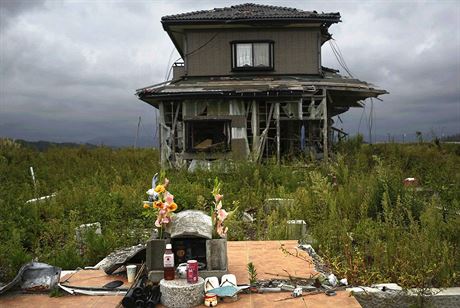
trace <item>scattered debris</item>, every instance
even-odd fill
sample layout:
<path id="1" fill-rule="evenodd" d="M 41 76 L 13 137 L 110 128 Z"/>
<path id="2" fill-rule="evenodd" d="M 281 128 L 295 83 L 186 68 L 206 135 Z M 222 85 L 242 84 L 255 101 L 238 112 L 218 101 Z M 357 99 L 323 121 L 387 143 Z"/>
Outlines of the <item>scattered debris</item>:
<path id="1" fill-rule="evenodd" d="M 338 282 L 338 281 L 337 277 L 333 274 L 332 273 L 327 277 L 327 281 L 329 285 L 333 287 L 337 286 Z"/>
<path id="2" fill-rule="evenodd" d="M 83 242 L 87 232 L 90 231 L 94 231 L 95 234 L 100 235 L 102 234 L 102 231 L 100 222 L 97 222 L 93 223 L 83 224 L 78 227 L 75 228 L 76 234 L 76 238 L 77 242 Z"/>
<path id="3" fill-rule="evenodd" d="M 78 270 L 70 272 L 68 277 L 64 276 L 64 279 L 58 284 L 59 288 L 70 294 L 74 295 L 77 294 L 93 296 L 106 295 L 123 295 L 128 291 L 128 287 L 123 287 L 125 278 L 119 275 L 109 276 L 101 270 L 88 270 L 78 269 Z"/>
<path id="4" fill-rule="evenodd" d="M 298 287 L 296 287 L 293 291 L 291 295 L 293 296 L 291 297 L 299 297 L 303 295 L 303 293 L 302 288 Z"/>
<path id="5" fill-rule="evenodd" d="M 147 276 L 142 276 L 140 279 L 139 276 L 135 282 L 126 294 L 122 301 L 122 305 L 127 308 L 136 307 L 153 307 L 160 303 L 161 294 L 160 290 L 160 286 L 152 284 L 148 282 Z"/>
<path id="6" fill-rule="evenodd" d="M 253 223 L 255 220 L 255 218 L 250 214 L 246 212 L 243 212 L 242 215 L 242 219 L 244 222 Z"/>
<path id="7" fill-rule="evenodd" d="M 348 282 L 346 278 L 344 278 L 339 281 L 342 286 L 347 286 L 348 284 Z"/>
<path id="8" fill-rule="evenodd" d="M 68 293 L 73 295 L 77 294 L 94 296 L 105 295 L 110 295 L 114 296 L 119 295 L 125 295 L 128 289 L 124 288 L 111 288 L 113 289 L 108 288 L 86 287 L 80 287 L 67 285 L 57 284 L 60 288 Z"/>
<path id="9" fill-rule="evenodd" d="M 79 251 L 80 255 L 83 255 L 85 250 L 85 242 L 87 235 L 88 237 L 88 232 L 95 232 L 93 233 L 99 236 L 102 234 L 101 226 L 100 222 L 94 222 L 96 223 L 83 224 L 78 227 L 75 228 L 76 236 L 76 241 L 79 247 Z"/>
<path id="10" fill-rule="evenodd" d="M 403 185 L 406 187 L 415 187 L 419 185 L 419 183 L 417 179 L 413 177 L 408 177 L 403 180 Z"/>
<path id="11" fill-rule="evenodd" d="M 140 263 L 145 262 L 146 254 L 146 246 L 141 244 L 134 246 L 117 250 L 111 253 L 97 264 L 95 268 L 104 270 L 105 274 L 111 274 L 115 272 L 120 267 L 127 263 Z"/>
<path id="12" fill-rule="evenodd" d="M 57 195 L 56 193 L 52 193 L 51 195 L 44 196 L 28 200 L 25 202 L 26 204 L 30 203 L 43 202 L 53 198 Z"/>
<path id="13" fill-rule="evenodd" d="M 306 226 L 306 222 L 303 220 L 288 220 L 287 223 L 287 238 L 290 239 L 295 239 L 297 240 L 303 238 L 306 234 L 307 230 Z"/>
<path id="14" fill-rule="evenodd" d="M 14 288 L 15 286 L 20 285 L 20 288 L 24 291 L 33 292 L 37 292 L 48 291 L 55 287 L 58 283 L 60 278 L 61 270 L 60 268 L 43 263 L 35 262 L 30 262 L 21 267 L 16 276 L 11 282 L 1 287 L 0 288 L 0 294 Z"/>
<path id="15" fill-rule="evenodd" d="M 337 295 L 335 291 L 333 290 L 326 290 L 325 293 L 327 296 L 333 296 Z"/>
<path id="16" fill-rule="evenodd" d="M 115 280 L 113 281 L 108 283 L 102 286 L 104 287 L 102 288 L 111 289 L 117 288 L 124 284 L 123 281 L 119 280 Z"/>
<path id="17" fill-rule="evenodd" d="M 207 170 L 207 171 L 211 170 L 211 162 L 206 160 L 194 160 L 196 159 L 192 160 L 188 168 L 188 172 L 191 173 L 192 173 L 198 170 Z"/>
<path id="18" fill-rule="evenodd" d="M 322 274 L 322 275 L 327 276 L 331 273 L 329 269 L 325 264 L 322 258 L 317 254 L 312 246 L 308 244 L 301 244 L 297 247 L 299 248 L 304 251 L 305 251 L 309 254 L 312 259 L 316 271 L 317 271 Z"/>
<path id="19" fill-rule="evenodd" d="M 276 293 L 284 291 L 279 287 L 275 287 L 273 288 L 259 288 L 258 291 L 260 293 Z"/>

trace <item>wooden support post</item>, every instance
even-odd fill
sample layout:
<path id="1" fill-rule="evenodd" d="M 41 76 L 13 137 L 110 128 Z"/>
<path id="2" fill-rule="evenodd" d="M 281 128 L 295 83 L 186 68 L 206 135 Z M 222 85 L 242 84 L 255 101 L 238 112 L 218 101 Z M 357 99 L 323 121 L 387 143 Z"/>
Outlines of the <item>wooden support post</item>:
<path id="1" fill-rule="evenodd" d="M 323 118 L 322 116 L 323 124 L 322 132 L 323 142 L 323 156 L 324 160 L 328 160 L 328 119 L 327 106 L 327 102 L 326 89 L 323 89 L 323 96 L 321 104 L 322 104 L 323 108 Z"/>
<path id="2" fill-rule="evenodd" d="M 165 124 L 165 122 L 164 115 L 165 117 L 164 108 L 164 103 L 160 101 L 159 106 L 159 114 L 160 112 L 159 119 L 159 136 L 160 156 L 160 162 L 162 167 L 166 166 L 167 162 L 165 145 L 166 141 L 165 139 L 166 137 L 164 133 L 163 132 Z"/>
<path id="3" fill-rule="evenodd" d="M 252 103 L 252 108 L 251 127 L 253 140 L 252 145 L 252 149 L 253 153 L 256 153 L 259 148 L 259 124 L 258 107 L 258 103 L 255 99 Z"/>
<path id="4" fill-rule="evenodd" d="M 266 127 L 262 133 L 260 141 L 260 146 L 256 156 L 258 162 L 260 162 L 262 158 L 264 149 L 266 143 L 268 131 L 270 127 L 270 123 L 272 118 L 274 106 L 274 102 L 270 104 L 270 109 L 266 122 Z"/>
<path id="5" fill-rule="evenodd" d="M 303 120 L 303 98 L 300 98 L 298 104 L 298 116 L 299 120 Z"/>
<path id="6" fill-rule="evenodd" d="M 175 151 L 176 146 L 175 137 L 176 133 L 176 129 L 178 117 L 179 112 L 181 108 L 181 104 L 180 101 L 177 105 L 174 117 L 172 124 L 172 128 L 171 130 L 170 137 L 172 153 L 172 161 L 175 162 L 176 160 L 176 149 Z M 172 109 L 173 110 L 174 110 L 173 106 Z"/>
<path id="7" fill-rule="evenodd" d="M 280 164 L 280 104 L 281 103 L 277 102 L 275 103 L 276 127 L 276 139 L 277 157 L 277 164 Z"/>

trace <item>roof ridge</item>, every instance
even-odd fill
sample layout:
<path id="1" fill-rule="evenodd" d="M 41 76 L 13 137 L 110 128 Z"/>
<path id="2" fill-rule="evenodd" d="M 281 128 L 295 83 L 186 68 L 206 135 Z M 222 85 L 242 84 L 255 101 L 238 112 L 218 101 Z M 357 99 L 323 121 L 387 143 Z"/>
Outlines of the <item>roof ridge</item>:
<path id="1" fill-rule="evenodd" d="M 248 6 L 260 7 L 273 8 L 288 10 L 296 11 L 301 12 L 308 12 L 310 11 L 306 11 L 295 8 L 288 7 L 275 5 L 260 4 L 254 3 L 249 3 L 248 1 L 248 3 L 233 5 L 230 7 L 232 8 Z"/>
<path id="2" fill-rule="evenodd" d="M 252 3 L 244 3 L 220 8 L 215 8 L 207 10 L 200 10 L 194 11 L 171 15 L 167 15 L 162 17 L 163 22 L 173 21 L 177 22 L 194 21 L 212 21 L 235 20 L 273 20 L 302 19 L 306 20 L 310 19 L 326 21 L 333 23 L 340 21 L 340 13 L 319 13 L 316 11 L 307 11 L 295 8 L 280 6 Z"/>

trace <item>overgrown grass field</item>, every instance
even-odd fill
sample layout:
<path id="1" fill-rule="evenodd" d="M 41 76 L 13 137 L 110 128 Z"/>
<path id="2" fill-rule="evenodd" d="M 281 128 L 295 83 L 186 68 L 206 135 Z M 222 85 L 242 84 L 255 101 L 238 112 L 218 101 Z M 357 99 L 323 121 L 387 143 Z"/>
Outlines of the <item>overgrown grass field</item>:
<path id="1" fill-rule="evenodd" d="M 265 164 L 235 163 L 224 169 L 189 173 L 184 170 L 167 170 L 167 176 L 171 182 L 169 188 L 181 210 L 190 209 L 202 209 L 208 211 L 212 200 L 211 193 L 216 176 L 223 183 L 224 208 L 231 210 L 238 207 L 238 212 L 247 211 L 254 213 L 256 220 L 253 224 L 245 222 L 236 215 L 228 223 L 230 240 L 261 239 L 286 239 L 286 220 L 303 218 L 307 223 L 308 233 L 314 247 L 338 276 L 347 278 L 351 284 L 367 284 L 381 282 L 396 282 L 406 287 L 445 286 L 460 286 L 460 145 L 395 144 L 363 145 L 358 138 L 340 145 L 337 155 L 327 164 L 304 160 L 288 161 L 279 166 L 271 162 Z M 146 190 L 150 187 L 152 175 L 160 170 L 158 151 L 152 149 L 68 148 L 53 148 L 40 152 L 3 139 L 0 144 L 0 281 L 6 282 L 11 279 L 22 264 L 33 259 L 69 269 L 95 264 L 116 248 L 146 242 L 154 222 L 143 215 L 142 200 L 146 199 Z M 102 225 L 102 237 L 91 237 L 83 255 L 79 254 L 74 230 L 79 225 L 99 221 Z M 294 205 L 282 211 L 264 212 L 263 205 L 266 198 L 294 198 Z M 56 197 L 40 203 L 25 203 L 29 199 L 56 193 Z M 402 180 L 408 177 L 416 177 L 419 183 L 418 187 L 405 187 Z M 36 187 L 32 181 L 29 169 L 32 165 L 35 171 Z"/>

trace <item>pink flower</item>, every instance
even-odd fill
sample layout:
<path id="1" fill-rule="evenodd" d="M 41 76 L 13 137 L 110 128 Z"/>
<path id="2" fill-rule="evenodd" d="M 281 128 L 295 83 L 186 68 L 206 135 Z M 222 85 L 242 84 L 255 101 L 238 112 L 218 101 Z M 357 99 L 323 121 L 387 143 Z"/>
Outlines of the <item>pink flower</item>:
<path id="1" fill-rule="evenodd" d="M 224 221 L 227 218 L 228 214 L 224 209 L 219 209 L 218 212 L 218 218 L 220 221 Z"/>
<path id="2" fill-rule="evenodd" d="M 217 194 L 213 197 L 215 197 L 215 201 L 218 202 L 223 198 L 223 195 L 221 194 Z"/>
<path id="3" fill-rule="evenodd" d="M 166 215 L 167 212 L 166 209 L 161 209 L 159 212 L 159 216 L 163 216 Z"/>
<path id="4" fill-rule="evenodd" d="M 155 226 L 159 228 L 161 227 L 161 224 L 158 218 L 155 222 Z"/>
<path id="5" fill-rule="evenodd" d="M 218 201 L 217 205 L 216 206 L 216 211 L 219 211 L 222 207 L 222 201 Z"/>
<path id="6" fill-rule="evenodd" d="M 174 199 L 174 196 L 168 192 L 166 192 L 166 194 L 165 199 L 166 203 L 170 204 L 173 203 Z"/>
<path id="7" fill-rule="evenodd" d="M 164 217 L 161 221 L 162 224 L 168 224 L 170 222 L 170 218 L 168 217 Z"/>
<path id="8" fill-rule="evenodd" d="M 225 229 L 221 223 L 218 223 L 216 229 L 216 230 L 219 235 L 219 236 L 224 237 L 225 237 L 228 230 L 228 227 L 225 227 Z"/>

